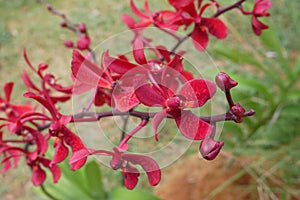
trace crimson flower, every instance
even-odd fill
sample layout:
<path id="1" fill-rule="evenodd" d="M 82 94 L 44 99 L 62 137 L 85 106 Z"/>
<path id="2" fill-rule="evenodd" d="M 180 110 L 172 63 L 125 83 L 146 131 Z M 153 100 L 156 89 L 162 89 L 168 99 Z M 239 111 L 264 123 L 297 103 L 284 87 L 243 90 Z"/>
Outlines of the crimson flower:
<path id="1" fill-rule="evenodd" d="M 27 112 L 33 111 L 33 108 L 29 105 L 16 105 L 11 103 L 11 94 L 13 89 L 14 83 L 12 82 L 8 82 L 10 83 L 6 83 L 4 87 L 5 98 L 0 97 L 0 112 L 5 112 L 9 120 L 15 120 L 21 115 Z"/>
<path id="2" fill-rule="evenodd" d="M 255 34 L 259 36 L 263 32 L 261 31 L 268 28 L 268 26 L 257 19 L 260 17 L 266 17 L 270 15 L 267 11 L 272 5 L 272 2 L 269 0 L 256 0 L 255 3 L 254 7 L 252 11 L 252 28 Z"/>
<path id="3" fill-rule="evenodd" d="M 61 175 L 61 171 L 59 167 L 56 165 L 50 165 L 50 160 L 43 157 L 38 157 L 37 159 L 33 160 L 32 160 L 29 158 L 27 158 L 27 164 L 31 167 L 32 171 L 32 177 L 31 179 L 33 183 L 35 186 L 39 186 L 42 185 L 46 178 L 46 173 L 43 168 L 47 168 L 51 171 L 54 183 L 57 183 Z"/>
<path id="4" fill-rule="evenodd" d="M 112 160 L 110 162 L 110 166 L 115 170 L 121 169 L 124 177 L 124 184 L 127 188 L 131 190 L 135 188 L 135 187 L 138 182 L 138 178 L 140 174 L 139 170 L 134 165 L 140 165 L 146 173 L 148 177 L 149 183 L 153 186 L 157 185 L 161 179 L 161 173 L 158 163 L 150 157 L 142 155 L 134 154 L 126 154 L 121 152 L 115 147 L 113 152 L 102 150 L 81 149 L 81 150 L 75 152 L 70 158 L 69 163 L 71 164 L 90 155 L 97 155 L 112 156 Z"/>
<path id="5" fill-rule="evenodd" d="M 49 133 L 52 137 L 56 137 L 56 140 L 54 144 L 55 149 L 55 153 L 53 158 L 50 164 L 51 165 L 58 163 L 62 161 L 67 157 L 68 153 L 68 149 L 65 144 L 66 144 L 71 147 L 73 153 L 74 152 L 85 148 L 85 146 L 79 137 L 69 130 L 65 125 L 71 121 L 71 117 L 69 116 L 64 116 L 58 112 L 54 105 L 46 99 L 39 95 L 35 94 L 31 92 L 28 92 L 24 94 L 25 97 L 34 99 L 44 106 L 50 113 L 52 117 L 51 122 L 52 120 L 52 123 L 49 128 Z M 82 167 L 85 163 L 86 162 L 86 158 L 81 160 L 80 160 L 71 166 L 71 170 L 76 170 Z"/>
<path id="6" fill-rule="evenodd" d="M 136 22 L 130 15 L 124 14 L 122 15 L 122 19 L 127 26 L 132 30 L 135 32 L 135 29 L 142 29 L 147 27 L 153 24 L 158 27 L 162 28 L 166 28 L 174 30 L 178 29 L 179 26 L 177 24 L 173 23 L 179 16 L 177 12 L 166 10 L 164 10 L 153 13 L 150 11 L 147 0 L 144 3 L 144 11 L 146 12 L 143 12 L 137 8 L 133 1 L 134 0 L 130 0 L 130 6 L 133 13 L 139 18 L 139 22 Z"/>
<path id="7" fill-rule="evenodd" d="M 194 79 L 185 83 L 181 88 L 176 94 L 171 90 L 164 86 L 160 86 L 160 88 L 154 85 L 153 86 L 148 83 L 141 84 L 141 86 L 136 89 L 135 93 L 140 102 L 147 106 L 156 106 L 164 108 L 153 117 L 152 125 L 155 131 L 155 137 L 157 141 L 157 131 L 158 127 L 162 120 L 169 114 L 174 118 L 177 125 L 179 129 L 184 136 L 189 139 L 196 140 L 200 140 L 204 138 L 211 133 L 211 125 L 202 120 L 194 114 L 189 110 L 183 110 L 189 108 L 195 108 L 203 106 L 214 94 L 216 90 L 216 87 L 214 83 L 208 80 L 200 79 Z"/>
<path id="8" fill-rule="evenodd" d="M 208 3 L 204 5 L 202 6 L 201 7 L 202 1 L 197 2 L 199 3 L 198 8 L 200 8 L 199 12 L 197 14 L 197 10 L 195 5 L 193 1 L 189 0 L 190 1 L 174 0 L 169 0 L 174 7 L 182 12 L 182 19 L 179 21 L 187 26 L 191 25 L 189 24 L 194 24 L 194 28 L 192 33 L 191 36 L 193 40 L 193 43 L 196 48 L 201 51 L 205 50 L 207 46 L 209 38 L 208 37 L 208 32 L 219 39 L 224 39 L 227 35 L 227 28 L 226 26 L 220 19 L 216 18 L 207 18 L 202 16 L 204 11 L 210 6 L 214 4 Z"/>

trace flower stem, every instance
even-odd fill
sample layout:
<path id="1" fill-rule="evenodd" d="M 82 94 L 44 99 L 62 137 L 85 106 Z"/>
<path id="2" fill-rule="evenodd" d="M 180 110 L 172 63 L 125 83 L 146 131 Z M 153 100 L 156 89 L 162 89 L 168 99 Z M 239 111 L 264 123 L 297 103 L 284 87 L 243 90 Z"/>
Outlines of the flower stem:
<path id="1" fill-rule="evenodd" d="M 57 198 L 52 195 L 48 192 L 43 184 L 40 186 L 43 192 L 49 199 L 54 200 L 59 200 Z"/>
<path id="2" fill-rule="evenodd" d="M 130 138 L 140 130 L 147 124 L 149 120 L 145 119 L 143 119 L 139 125 L 135 128 L 128 134 L 124 137 L 124 138 L 120 143 L 118 146 L 119 149 L 123 149 L 122 147 L 128 142 Z"/>
<path id="3" fill-rule="evenodd" d="M 218 11 L 211 17 L 215 18 L 228 11 L 236 8 L 239 8 L 243 2 L 247 1 L 245 0 L 240 0 L 230 6 L 223 8 L 219 7 Z"/>

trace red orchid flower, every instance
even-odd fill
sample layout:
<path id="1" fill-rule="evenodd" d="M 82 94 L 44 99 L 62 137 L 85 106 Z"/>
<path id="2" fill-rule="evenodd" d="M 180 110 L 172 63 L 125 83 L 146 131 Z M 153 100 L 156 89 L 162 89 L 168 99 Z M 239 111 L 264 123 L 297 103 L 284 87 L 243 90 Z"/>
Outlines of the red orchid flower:
<path id="1" fill-rule="evenodd" d="M 34 99 L 44 106 L 50 113 L 52 117 L 52 123 L 49 128 L 49 133 L 52 137 L 56 137 L 56 140 L 54 145 L 55 149 L 55 153 L 53 158 L 51 162 L 51 165 L 58 163 L 62 161 L 67 157 L 68 153 L 68 148 L 64 145 L 66 144 L 71 147 L 72 151 L 73 152 L 85 148 L 85 146 L 79 137 L 69 130 L 65 125 L 71 121 L 72 117 L 68 116 L 64 116 L 58 112 L 54 105 L 39 95 L 35 94 L 31 92 L 28 92 L 24 94 L 25 97 Z M 85 164 L 86 160 L 87 159 L 83 159 L 75 163 L 71 166 L 71 170 L 76 170 L 80 168 Z"/>
<path id="2" fill-rule="evenodd" d="M 118 80 L 119 77 L 115 78 L 107 67 L 103 57 L 107 55 L 107 51 L 103 55 L 102 68 L 85 58 L 77 51 L 73 51 L 72 70 L 73 74 L 76 79 L 75 85 L 74 89 L 75 93 L 80 93 L 93 88 L 96 88 L 95 98 L 94 102 L 96 106 L 101 106 L 105 103 L 116 108 L 120 111 L 125 112 L 129 110 L 139 104 L 139 103 L 135 97 L 132 87 L 122 87 L 121 81 Z M 114 94 L 112 97 L 112 92 Z"/>
<path id="3" fill-rule="evenodd" d="M 61 176 L 61 172 L 60 168 L 56 165 L 50 165 L 50 160 L 46 158 L 42 157 L 39 157 L 34 160 L 32 160 L 29 158 L 27 158 L 27 164 L 31 167 L 32 171 L 32 177 L 31 179 L 33 183 L 35 186 L 39 186 L 43 184 L 46 178 L 46 173 L 43 168 L 43 167 L 47 168 L 51 171 L 54 183 L 57 183 L 59 179 Z"/>
<path id="4" fill-rule="evenodd" d="M 130 15 L 124 14 L 122 15 L 122 19 L 127 26 L 132 30 L 135 31 L 135 29 L 142 29 L 147 27 L 153 24 L 158 27 L 162 28 L 166 28 L 174 30 L 178 29 L 178 25 L 173 23 L 173 21 L 177 19 L 179 16 L 177 12 L 167 10 L 163 10 L 158 12 L 152 13 L 149 8 L 148 1 L 146 0 L 144 3 L 144 11 L 146 12 L 143 12 L 136 7 L 133 0 L 130 0 L 130 6 L 133 13 L 138 17 L 140 21 L 136 22 Z"/>
<path id="5" fill-rule="evenodd" d="M 194 29 L 191 35 L 192 39 L 193 39 L 193 43 L 196 48 L 201 51 L 205 50 L 207 46 L 209 40 L 207 31 L 212 35 L 220 39 L 224 39 L 227 35 L 227 28 L 225 24 L 221 20 L 217 18 L 206 18 L 202 16 L 204 12 L 209 6 L 214 5 L 213 3 L 208 3 L 202 6 L 201 7 L 202 1 L 198 1 L 199 14 L 197 11 L 194 1 L 192 0 L 182 1 L 184 0 L 169 0 L 170 4 L 182 13 L 181 18 L 177 20 L 177 23 L 184 24 L 185 26 L 189 26 L 194 23 Z"/>
<path id="6" fill-rule="evenodd" d="M 70 98 L 72 94 L 73 86 L 67 86 L 65 87 L 57 83 L 57 81 L 56 77 L 52 74 L 48 73 L 44 74 L 44 72 L 48 67 L 48 65 L 44 63 L 39 64 L 37 69 L 35 69 L 29 60 L 28 55 L 27 57 L 26 49 L 24 49 L 23 55 L 26 62 L 30 69 L 38 75 L 42 81 L 41 84 L 41 89 L 37 86 L 35 85 L 26 72 L 22 72 L 22 78 L 24 83 L 28 90 L 29 91 L 35 92 L 42 95 L 48 95 L 53 103 L 55 104 L 58 102 L 64 102 L 70 99 Z M 54 92 L 58 92 L 64 94 L 61 96 L 52 96 L 54 95 L 50 94 Z M 45 87 L 47 86 L 46 85 L 50 87 L 50 89 Z"/>
<path id="7" fill-rule="evenodd" d="M 155 131 L 155 136 L 156 140 L 158 139 L 157 130 L 159 125 L 164 118 L 169 114 L 174 118 L 177 125 L 182 134 L 189 139 L 195 140 L 199 140 L 203 139 L 210 134 L 211 130 L 211 125 L 202 120 L 194 114 L 189 110 L 183 110 L 186 108 L 195 108 L 203 106 L 214 94 L 216 90 L 216 87 L 214 83 L 210 81 L 202 79 L 194 79 L 185 83 L 177 93 L 164 86 L 160 86 L 158 89 L 156 84 L 152 86 L 148 83 L 141 84 L 141 86 L 136 89 L 135 93 L 140 102 L 147 106 L 156 106 L 164 108 L 153 117 L 152 125 Z"/>
<path id="8" fill-rule="evenodd" d="M 14 120 L 18 118 L 21 115 L 27 112 L 33 111 L 34 109 L 29 105 L 16 105 L 11 103 L 11 94 L 13 89 L 14 83 L 12 82 L 8 82 L 10 83 L 6 83 L 4 87 L 5 99 L 4 99 L 0 97 L 0 112 L 5 112 L 9 120 Z"/>
<path id="9" fill-rule="evenodd" d="M 174 55 L 171 60 L 171 54 L 165 47 L 161 46 L 157 46 L 154 51 L 158 52 L 163 61 L 156 59 L 147 59 L 145 55 L 144 48 L 144 44 L 142 40 L 138 39 L 133 42 L 133 56 L 136 63 L 129 62 L 127 58 L 126 59 L 122 58 L 114 58 L 109 55 L 107 50 L 103 55 L 103 62 L 105 66 L 109 69 L 118 74 L 123 75 L 130 72 L 132 70 L 136 70 L 135 73 L 137 72 L 140 75 L 146 75 L 147 77 L 148 72 L 162 73 L 165 67 L 169 67 L 179 72 L 188 80 L 192 78 L 192 74 L 191 74 L 184 70 L 182 63 L 182 56 L 183 52 Z M 140 68 L 136 67 L 140 66 Z"/>
<path id="10" fill-rule="evenodd" d="M 71 157 L 69 161 L 70 165 L 71 164 L 83 158 L 85 158 L 90 155 L 97 155 L 112 156 L 112 160 L 110 162 L 112 169 L 116 170 L 121 169 L 124 177 L 124 184 L 127 188 L 131 190 L 135 188 L 135 187 L 138 182 L 138 178 L 140 174 L 139 170 L 133 165 L 140 165 L 146 173 L 148 177 L 149 183 L 153 186 L 157 185 L 160 181 L 161 177 L 161 173 L 158 163 L 150 157 L 142 155 L 132 154 L 126 154 L 121 152 L 116 148 L 115 147 L 113 152 L 102 150 L 82 149 L 75 152 Z"/>
<path id="11" fill-rule="evenodd" d="M 270 15 L 267 11 L 272 5 L 272 2 L 269 0 L 256 0 L 255 3 L 254 7 L 252 11 L 252 28 L 255 34 L 259 36 L 263 32 L 261 31 L 268 28 L 268 26 L 257 19 L 260 17 L 266 17 Z"/>

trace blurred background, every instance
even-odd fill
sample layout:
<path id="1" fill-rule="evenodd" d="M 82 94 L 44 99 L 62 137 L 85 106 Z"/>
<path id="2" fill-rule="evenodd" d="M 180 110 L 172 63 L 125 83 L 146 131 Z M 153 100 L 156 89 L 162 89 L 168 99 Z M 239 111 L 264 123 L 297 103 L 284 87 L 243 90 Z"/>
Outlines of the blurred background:
<path id="1" fill-rule="evenodd" d="M 220 140 L 225 141 L 225 146 L 221 154 L 213 161 L 208 162 L 198 157 L 198 144 L 193 145 L 177 162 L 163 170 L 162 182 L 154 189 L 149 187 L 145 179 L 138 186 L 141 192 L 137 194 L 128 194 L 118 187 L 122 181 L 121 174 L 102 166 L 98 167 L 93 162 L 85 169 L 73 174 L 68 172 L 66 163 L 61 164 L 65 177 L 57 186 L 53 186 L 51 180 L 46 183 L 50 192 L 55 193 L 59 199 L 73 199 L 82 195 L 82 199 L 112 199 L 125 198 L 136 199 L 142 198 L 158 199 L 148 192 L 152 190 L 154 195 L 162 199 L 268 199 L 300 199 L 300 70 L 300 1 L 273 0 L 273 6 L 270 10 L 271 16 L 263 21 L 271 26 L 261 37 L 254 36 L 251 27 L 251 19 L 248 15 L 243 17 L 238 10 L 225 14 L 220 18 L 228 25 L 229 31 L 227 39 L 219 41 L 211 37 L 207 51 L 219 68 L 231 75 L 233 79 L 239 81 L 239 86 L 233 89 L 233 98 L 248 110 L 252 108 L 256 110 L 256 115 L 250 118 L 246 118 L 241 125 L 226 121 Z M 48 63 L 52 72 L 61 78 L 61 83 L 71 83 L 70 74 L 70 66 L 72 51 L 64 47 L 63 42 L 67 39 L 76 39 L 76 35 L 59 27 L 61 19 L 48 13 L 44 5 L 33 0 L 0 0 L 0 81 L 1 89 L 7 81 L 14 81 L 16 85 L 13 95 L 14 102 L 25 102 L 21 97 L 25 88 L 20 79 L 22 71 L 27 69 L 23 56 L 23 49 L 26 48 L 31 61 L 36 66 L 42 62 Z M 86 23 L 90 37 L 96 41 L 101 41 L 115 34 L 128 29 L 120 19 L 122 13 L 131 13 L 128 1 L 121 0 L 103 1 L 93 1 L 71 0 L 63 1 L 53 0 L 49 2 L 57 9 L 67 14 L 75 23 L 82 22 Z M 0 199 L 6 200 L 15 199 L 47 199 L 40 188 L 34 188 L 30 180 L 30 170 L 22 166 L 23 159 L 17 169 L 11 170 L 0 178 Z M 152 10 L 168 8 L 166 1 L 154 0 L 148 2 Z M 246 9 L 251 10 L 254 1 L 250 0 L 245 3 Z M 93 177 L 92 173 L 98 173 L 96 182 L 92 183 L 87 177 Z M 219 0 L 220 4 L 227 5 L 234 0 Z M 92 185 L 91 187 L 83 186 L 83 179 Z M 134 1 L 141 8 L 144 1 Z M 74 187 L 77 191 L 66 195 L 67 191 L 74 191 Z M 81 183 L 74 186 L 75 179 Z M 97 195 L 90 195 L 97 190 Z"/>

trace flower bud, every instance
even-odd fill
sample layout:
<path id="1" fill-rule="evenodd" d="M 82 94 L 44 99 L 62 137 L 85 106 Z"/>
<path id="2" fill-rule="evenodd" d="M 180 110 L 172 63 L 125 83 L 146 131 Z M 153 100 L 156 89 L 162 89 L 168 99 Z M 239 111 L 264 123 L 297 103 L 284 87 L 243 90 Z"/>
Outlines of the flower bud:
<path id="1" fill-rule="evenodd" d="M 86 27 L 84 23 L 79 23 L 77 26 L 80 32 L 82 33 L 86 33 Z"/>
<path id="2" fill-rule="evenodd" d="M 232 88 L 236 86 L 238 83 L 230 78 L 227 74 L 223 72 L 219 72 L 215 79 L 216 83 L 221 90 L 224 91 L 228 91 Z"/>
<path id="3" fill-rule="evenodd" d="M 206 138 L 202 140 L 200 145 L 200 149 L 199 149 L 202 156 L 207 160 L 213 160 L 219 153 L 224 144 L 224 142 L 216 141 L 211 138 Z"/>
<path id="4" fill-rule="evenodd" d="M 243 121 L 244 113 L 246 112 L 244 108 L 238 103 L 236 104 L 231 108 L 231 112 L 235 115 L 236 119 L 234 119 L 235 122 L 240 123 Z"/>
<path id="5" fill-rule="evenodd" d="M 49 11 L 52 11 L 53 10 L 53 6 L 51 4 L 47 4 L 46 6 Z"/>
<path id="6" fill-rule="evenodd" d="M 88 49 L 90 44 L 90 40 L 89 36 L 85 35 L 87 36 L 83 36 L 78 39 L 77 44 L 77 48 L 80 50 L 84 50 Z"/>
<path id="7" fill-rule="evenodd" d="M 73 41 L 69 40 L 65 40 L 64 45 L 69 48 L 72 48 L 74 46 Z"/>
<path id="8" fill-rule="evenodd" d="M 61 27 L 67 27 L 67 23 L 64 21 L 63 20 L 60 24 Z"/>

